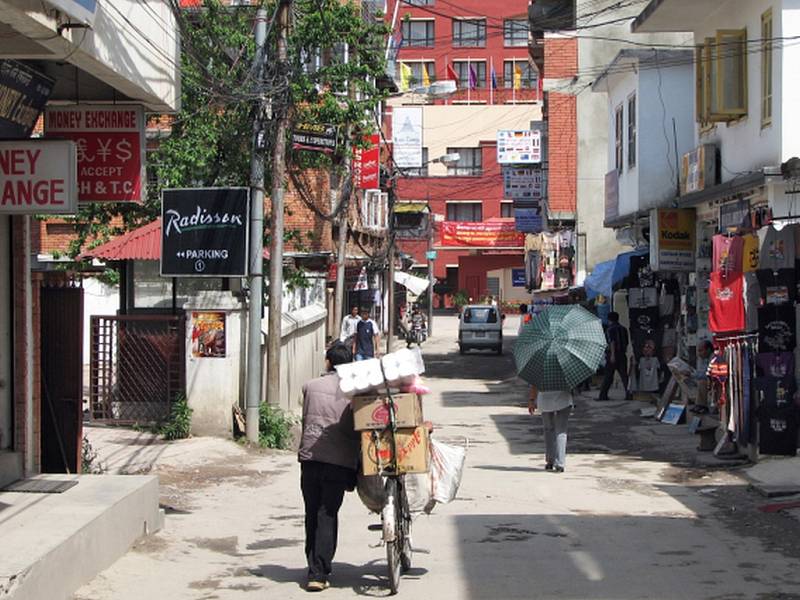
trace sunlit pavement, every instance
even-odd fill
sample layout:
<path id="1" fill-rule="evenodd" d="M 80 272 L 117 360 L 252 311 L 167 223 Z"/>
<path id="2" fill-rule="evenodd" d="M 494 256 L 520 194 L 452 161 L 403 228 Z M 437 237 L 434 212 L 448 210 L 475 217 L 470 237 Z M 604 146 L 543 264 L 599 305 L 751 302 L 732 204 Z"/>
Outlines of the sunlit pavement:
<path id="1" fill-rule="evenodd" d="M 506 321 L 506 353 L 499 357 L 491 353 L 458 354 L 456 317 L 436 317 L 435 336 L 423 346 L 432 394 L 425 399 L 425 415 L 437 425 L 436 439 L 470 445 L 459 499 L 414 522 L 414 545 L 431 552 L 415 555 L 413 569 L 401 582 L 400 598 L 704 599 L 772 599 L 800 597 L 798 526 L 791 517 L 757 510 L 766 500 L 751 492 L 736 470 L 705 469 L 696 459 L 695 440 L 683 427 L 644 422 L 638 415 L 639 404 L 622 401 L 600 403 L 582 397 L 571 420 L 566 473 L 556 474 L 543 470 L 541 419 L 526 415 L 524 385 L 514 377 L 511 349 L 519 321 L 513 316 Z M 132 551 L 77 594 L 81 600 L 161 598 L 304 598 L 303 515 L 297 464 L 292 454 L 253 455 L 232 444 L 208 461 L 191 452 L 158 462 L 165 503 L 171 504 L 166 529 Z M 339 545 L 331 588 L 321 594 L 331 598 L 386 595 L 384 549 L 376 546 L 379 534 L 366 529 L 378 520 L 367 512 L 355 494 L 349 494 L 341 513 Z"/>

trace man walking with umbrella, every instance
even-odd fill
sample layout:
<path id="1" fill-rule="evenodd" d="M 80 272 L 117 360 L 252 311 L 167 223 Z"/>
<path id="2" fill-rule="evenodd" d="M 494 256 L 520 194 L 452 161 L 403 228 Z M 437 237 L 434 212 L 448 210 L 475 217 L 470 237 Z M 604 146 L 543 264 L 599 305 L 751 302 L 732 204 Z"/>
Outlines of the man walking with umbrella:
<path id="1" fill-rule="evenodd" d="M 558 473 L 563 473 L 565 469 L 568 418 L 573 406 L 573 391 L 558 391 L 540 392 L 536 386 L 532 385 L 530 391 L 530 395 L 528 403 L 528 411 L 532 416 L 538 406 L 543 420 L 545 443 L 545 469 L 554 471 Z"/>

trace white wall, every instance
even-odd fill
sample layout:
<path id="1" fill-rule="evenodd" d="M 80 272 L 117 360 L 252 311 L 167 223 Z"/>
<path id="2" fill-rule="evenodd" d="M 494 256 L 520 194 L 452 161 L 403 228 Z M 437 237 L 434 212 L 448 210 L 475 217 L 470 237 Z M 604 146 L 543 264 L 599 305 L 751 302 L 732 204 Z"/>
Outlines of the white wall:
<path id="1" fill-rule="evenodd" d="M 501 298 L 503 302 L 528 302 L 530 299 L 530 294 L 525 287 L 513 287 L 513 268 L 505 268 L 503 269 L 498 269 L 487 272 L 487 277 L 494 277 L 498 278 L 500 282 Z"/>
<path id="2" fill-rule="evenodd" d="M 91 317 L 97 315 L 103 316 L 116 315 L 120 305 L 119 286 L 113 286 L 105 284 L 94 278 L 85 278 L 82 283 L 84 294 L 83 323 L 83 355 L 82 359 L 84 366 L 88 366 L 90 362 L 91 342 Z M 84 385 L 89 382 L 85 380 Z"/>
<path id="3" fill-rule="evenodd" d="M 748 116 L 730 124 L 718 124 L 709 133 L 698 133 L 699 143 L 716 143 L 720 148 L 722 164 L 722 181 L 729 181 L 741 173 L 759 170 L 766 165 L 779 165 L 782 161 L 782 145 L 781 134 L 784 129 L 782 121 L 784 116 L 796 111 L 796 106 L 788 103 L 787 94 L 793 94 L 796 99 L 800 85 L 797 81 L 797 50 L 789 47 L 789 56 L 795 58 L 795 63 L 782 59 L 783 44 L 777 42 L 773 56 L 773 123 L 762 130 L 761 123 L 761 53 L 753 50 L 753 44 L 747 57 L 748 85 Z M 796 14 L 789 20 L 794 29 L 790 30 L 781 25 L 781 0 L 759 0 L 737 1 L 730 0 L 723 2 L 701 22 L 695 25 L 694 35 L 698 42 L 715 35 L 717 30 L 747 28 L 747 39 L 761 39 L 761 14 L 771 7 L 773 11 L 773 37 L 800 35 L 800 23 Z M 783 92 L 782 74 L 789 88 Z M 781 110 L 781 95 L 786 111 Z M 798 142 L 791 142 L 796 149 Z"/>
<path id="4" fill-rule="evenodd" d="M 779 116 L 780 120 L 773 127 L 781 126 L 782 139 L 781 156 L 782 162 L 794 156 L 800 156 L 800 88 L 800 76 L 797 69 L 800 64 L 800 46 L 795 42 L 785 45 L 782 52 L 775 52 L 774 59 L 774 70 L 776 75 L 773 81 L 775 98 L 782 98 L 782 110 L 779 105 L 775 105 L 775 111 Z M 775 19 L 777 11 L 774 15 L 774 36 L 795 36 L 800 35 L 800 0 L 782 0 L 783 11 L 781 19 Z"/>
<path id="5" fill-rule="evenodd" d="M 649 142 L 642 135 L 643 124 L 637 119 L 637 163 L 635 167 L 629 169 L 627 160 L 628 152 L 627 137 L 628 99 L 633 94 L 637 94 L 637 113 L 639 113 L 639 78 L 631 66 L 630 70 L 620 73 L 608 76 L 601 86 L 606 89 L 608 101 L 607 121 L 608 125 L 607 156 L 606 172 L 614 171 L 616 164 L 615 125 L 617 108 L 621 107 L 623 112 L 623 169 L 618 178 L 619 200 L 618 214 L 622 216 L 634 213 L 639 209 L 639 175 L 642 168 L 640 158 L 642 154 L 641 147 Z"/>

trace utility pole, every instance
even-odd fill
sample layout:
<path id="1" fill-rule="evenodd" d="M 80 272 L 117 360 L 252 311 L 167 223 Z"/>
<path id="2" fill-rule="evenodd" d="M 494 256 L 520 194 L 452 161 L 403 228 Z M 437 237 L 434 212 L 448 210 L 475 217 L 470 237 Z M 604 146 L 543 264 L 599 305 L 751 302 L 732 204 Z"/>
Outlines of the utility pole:
<path id="1" fill-rule="evenodd" d="M 285 90 L 277 103 L 276 110 L 278 121 L 275 137 L 272 171 L 271 219 L 270 276 L 268 327 L 267 384 L 267 401 L 273 405 L 279 405 L 280 399 L 282 320 L 283 271 L 284 201 L 286 166 L 286 143 L 289 115 L 289 90 Z M 291 0 L 280 0 L 278 15 L 277 61 L 277 70 L 282 76 L 286 71 L 288 54 L 287 50 Z"/>
<path id="2" fill-rule="evenodd" d="M 434 274 L 434 261 L 433 256 L 435 240 L 435 216 L 428 203 L 428 226 L 429 230 L 428 249 L 428 274 L 429 282 L 427 294 L 428 294 L 428 316 L 427 322 L 429 338 L 433 336 L 434 298 L 434 285 L 436 280 Z"/>
<path id="3" fill-rule="evenodd" d="M 336 283 L 334 308 L 336 312 L 334 320 L 334 338 L 338 338 L 341 328 L 342 320 L 345 313 L 344 299 L 345 295 L 346 255 L 346 248 L 348 229 L 348 223 L 349 199 L 342 198 L 341 201 L 343 203 L 338 220 L 339 225 L 338 238 Z"/>
<path id="4" fill-rule="evenodd" d="M 257 443 L 259 436 L 259 406 L 261 401 L 262 381 L 262 354 L 261 350 L 263 301 L 263 253 L 264 189 L 265 184 L 263 147 L 264 131 L 264 122 L 267 105 L 263 87 L 264 77 L 267 10 L 260 7 L 256 13 L 255 26 L 255 51 L 253 67 L 257 74 L 256 83 L 259 99 L 254 123 L 251 153 L 250 230 L 248 334 L 245 413 L 246 436 L 249 442 Z"/>
<path id="5" fill-rule="evenodd" d="M 396 324 L 395 289 L 395 267 L 396 247 L 394 221 L 395 184 L 394 173 L 390 178 L 390 182 L 388 190 L 388 207 L 389 219 L 388 238 L 389 284 L 387 308 L 389 312 L 387 337 L 386 342 L 386 349 L 387 353 L 393 352 L 393 347 Z"/>

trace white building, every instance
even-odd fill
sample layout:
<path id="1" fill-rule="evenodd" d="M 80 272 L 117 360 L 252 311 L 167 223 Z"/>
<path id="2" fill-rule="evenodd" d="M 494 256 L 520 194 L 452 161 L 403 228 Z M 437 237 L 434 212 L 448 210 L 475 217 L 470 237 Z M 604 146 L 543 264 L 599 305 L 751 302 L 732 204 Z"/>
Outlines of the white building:
<path id="1" fill-rule="evenodd" d="M 607 149 L 605 226 L 617 229 L 648 221 L 649 209 L 669 205 L 679 194 L 678 178 L 680 158 L 694 147 L 693 106 L 693 88 L 694 84 L 692 62 L 694 54 L 691 50 L 622 49 L 592 86 L 593 92 L 607 95 L 608 105 L 607 118 L 609 135 Z"/>
<path id="2" fill-rule="evenodd" d="M 695 66 L 695 96 L 696 146 L 711 144 L 719 153 L 720 170 L 716 181 L 692 186 L 681 200 L 681 205 L 696 206 L 701 217 L 711 202 L 747 201 L 750 208 L 767 203 L 778 216 L 787 214 L 791 203 L 785 194 L 787 183 L 783 178 L 769 175 L 778 172 L 781 164 L 800 154 L 800 79 L 796 71 L 800 58 L 800 47 L 791 40 L 800 33 L 800 0 L 652 0 L 635 21 L 631 30 L 638 32 L 690 31 L 697 48 Z"/>

